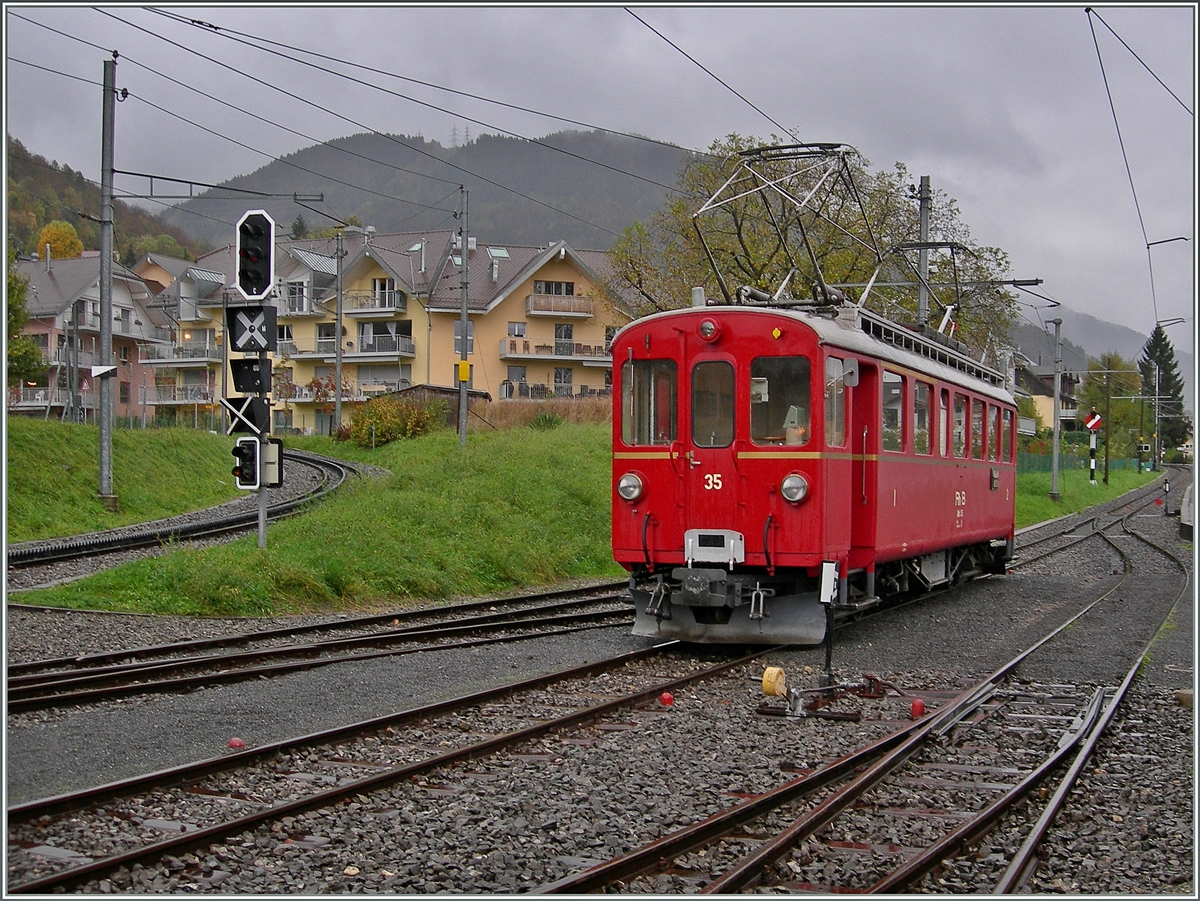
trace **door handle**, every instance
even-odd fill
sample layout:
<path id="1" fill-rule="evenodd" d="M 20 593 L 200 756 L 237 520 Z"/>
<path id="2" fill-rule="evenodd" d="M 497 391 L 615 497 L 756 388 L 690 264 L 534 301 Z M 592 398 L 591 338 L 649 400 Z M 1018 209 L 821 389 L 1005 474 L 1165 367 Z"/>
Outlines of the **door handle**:
<path id="1" fill-rule="evenodd" d="M 692 467 L 696 467 L 700 465 L 700 462 L 695 459 L 694 455 L 694 451 L 689 450 L 686 455 L 689 462 Z"/>

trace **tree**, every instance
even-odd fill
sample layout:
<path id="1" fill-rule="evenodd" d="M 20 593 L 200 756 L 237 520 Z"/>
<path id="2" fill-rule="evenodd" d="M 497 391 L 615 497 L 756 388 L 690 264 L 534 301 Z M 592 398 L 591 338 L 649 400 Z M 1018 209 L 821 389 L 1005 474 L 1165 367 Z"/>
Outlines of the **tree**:
<path id="1" fill-rule="evenodd" d="M 919 211 L 906 167 L 898 163 L 892 171 L 871 171 L 868 161 L 849 151 L 835 168 L 764 154 L 750 171 L 744 152 L 760 146 L 756 140 L 734 134 L 712 144 L 708 155 L 691 157 L 681 173 L 676 191 L 646 223 L 634 223 L 615 243 L 610 254 L 614 273 L 609 287 L 623 297 L 635 296 L 634 315 L 689 305 L 692 286 L 703 286 L 710 297 L 731 294 L 744 285 L 774 295 L 785 281 L 792 297 L 805 297 L 819 280 L 844 289 L 851 299 L 860 299 L 866 283 L 879 271 L 867 305 L 898 321 L 913 320 L 917 308 L 916 253 L 901 247 L 919 240 Z M 931 321 L 936 324 L 946 306 L 954 304 L 959 337 L 979 353 L 1005 342 L 1015 318 L 1014 297 L 995 283 L 1008 272 L 1008 258 L 999 248 L 975 246 L 953 200 L 935 191 L 931 217 L 931 240 L 956 244 L 956 253 L 930 252 L 930 283 L 967 284 L 962 290 L 935 288 L 931 293 Z M 787 190 L 757 192 L 753 189 L 768 181 Z M 881 287 L 887 283 L 906 282 L 912 287 Z"/>
<path id="2" fill-rule="evenodd" d="M 1147 403 L 1148 424 L 1157 419 L 1160 447 L 1168 452 L 1182 445 L 1191 432 L 1191 420 L 1184 414 L 1183 383 L 1175 357 L 1173 346 L 1161 325 L 1156 324 L 1154 330 L 1144 346 L 1142 356 L 1138 363 L 1142 384 L 1142 394 L 1151 399 Z M 1152 429 L 1148 425 L 1147 433 L 1152 435 Z"/>
<path id="3" fill-rule="evenodd" d="M 295 240 L 300 240 L 306 237 L 308 233 L 308 229 L 307 224 L 302 214 L 298 214 L 294 220 L 291 227 L 291 237 Z"/>
<path id="4" fill-rule="evenodd" d="M 51 259 L 63 259 L 79 257 L 83 253 L 84 246 L 78 235 L 74 226 L 64 220 L 55 220 L 43 227 L 39 235 L 38 244 L 38 252 L 42 253 L 48 243 L 50 247 Z"/>
<path id="5" fill-rule="evenodd" d="M 1102 417 L 1101 433 L 1107 446 L 1110 456 L 1128 458 L 1136 456 L 1136 442 L 1141 430 L 1141 403 L 1136 398 L 1140 391 L 1140 378 L 1135 364 L 1122 358 L 1118 353 L 1110 351 L 1090 360 L 1087 374 L 1077 394 L 1078 409 L 1077 420 L 1094 408 Z"/>
<path id="6" fill-rule="evenodd" d="M 46 367 L 42 352 L 29 336 L 21 333 L 29 317 L 26 302 L 29 283 L 28 278 L 22 275 L 16 267 L 16 249 L 10 246 L 8 253 L 6 313 L 6 344 L 7 364 L 6 377 L 8 385 L 18 384 L 26 380 L 32 380 L 42 373 Z"/>

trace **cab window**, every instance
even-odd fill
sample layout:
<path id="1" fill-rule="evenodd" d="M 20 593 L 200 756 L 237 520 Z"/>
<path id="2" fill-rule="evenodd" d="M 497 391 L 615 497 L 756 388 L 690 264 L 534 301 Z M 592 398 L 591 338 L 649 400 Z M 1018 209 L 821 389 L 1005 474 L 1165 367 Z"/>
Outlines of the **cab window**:
<path id="1" fill-rule="evenodd" d="M 696 364 L 692 371 L 692 441 L 698 447 L 726 447 L 732 443 L 734 432 L 734 371 L 732 365 L 725 361 L 707 361 Z"/>
<path id="2" fill-rule="evenodd" d="M 675 362 L 670 360 L 638 360 L 626 362 L 622 367 L 621 406 L 621 434 L 626 445 L 668 445 L 677 438 L 677 370 Z"/>
<path id="3" fill-rule="evenodd" d="M 1003 424 L 1001 436 L 1002 444 L 1001 457 L 1004 462 L 1012 462 L 1012 433 L 1013 415 L 1010 410 L 1003 410 Z"/>
<path id="4" fill-rule="evenodd" d="M 846 402 L 845 365 L 843 360 L 829 356 L 826 361 L 825 382 L 825 433 L 827 445 L 837 447 L 846 446 Z"/>
<path id="5" fill-rule="evenodd" d="M 885 370 L 883 374 L 882 417 L 881 425 L 882 447 L 884 451 L 902 451 L 904 447 L 904 380 L 901 375 Z"/>
<path id="6" fill-rule="evenodd" d="M 749 397 L 751 438 L 757 444 L 793 445 L 799 446 L 806 445 L 810 438 L 811 389 L 810 360 L 802 356 L 757 357 L 752 360 Z"/>
<path id="7" fill-rule="evenodd" d="M 1001 427 L 1000 420 L 1000 407 L 993 405 L 988 405 L 988 419 L 989 425 L 988 434 L 987 449 L 988 459 L 992 461 L 998 461 L 1000 446 L 1000 431 Z"/>

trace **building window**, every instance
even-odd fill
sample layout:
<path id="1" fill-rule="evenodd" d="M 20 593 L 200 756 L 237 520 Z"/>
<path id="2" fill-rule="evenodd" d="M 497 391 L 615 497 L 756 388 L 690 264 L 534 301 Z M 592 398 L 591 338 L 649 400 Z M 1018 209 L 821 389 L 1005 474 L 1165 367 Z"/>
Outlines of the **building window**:
<path id="1" fill-rule="evenodd" d="M 574 296 L 575 282 L 551 281 L 534 280 L 534 294 L 572 296 Z"/>
<path id="2" fill-rule="evenodd" d="M 527 381 L 527 367 L 523 366 L 507 366 L 507 379 L 512 382 L 517 383 L 522 383 Z"/>
<path id="3" fill-rule="evenodd" d="M 462 320 L 457 318 L 454 322 L 454 353 L 461 357 L 462 349 L 461 338 Z M 474 348 L 473 349 L 474 338 L 474 322 L 468 320 L 467 327 L 467 353 L 472 355 Z"/>
<path id="4" fill-rule="evenodd" d="M 555 324 L 555 354 L 560 356 L 565 355 L 572 355 L 574 351 L 573 332 L 573 324 Z"/>
<path id="5" fill-rule="evenodd" d="M 119 383 L 119 402 L 123 404 L 128 404 L 130 400 L 130 383 L 123 381 Z"/>
<path id="6" fill-rule="evenodd" d="M 527 336 L 526 329 L 527 324 L 524 322 L 508 322 L 508 333 L 509 337 L 516 337 L 523 338 Z"/>
<path id="7" fill-rule="evenodd" d="M 305 282 L 288 282 L 286 286 L 286 312 L 291 313 L 302 313 L 308 311 L 306 292 L 307 286 Z"/>
<path id="8" fill-rule="evenodd" d="M 122 345 L 118 347 L 120 363 L 128 363 L 130 358 L 130 348 L 126 345 Z"/>

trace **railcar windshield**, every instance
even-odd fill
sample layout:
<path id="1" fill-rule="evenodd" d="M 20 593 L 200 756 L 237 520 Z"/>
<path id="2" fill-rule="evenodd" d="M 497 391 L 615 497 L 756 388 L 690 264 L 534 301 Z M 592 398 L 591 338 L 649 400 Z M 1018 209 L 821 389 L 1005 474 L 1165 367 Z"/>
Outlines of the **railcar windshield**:
<path id="1" fill-rule="evenodd" d="M 732 443 L 734 434 L 734 370 L 729 362 L 718 360 L 697 363 L 692 372 L 692 441 L 698 447 L 726 447 Z"/>
<path id="2" fill-rule="evenodd" d="M 677 438 L 677 408 L 678 380 L 676 363 L 670 360 L 638 360 L 626 362 L 622 368 L 621 432 L 624 443 L 628 445 L 668 445 Z"/>
<path id="3" fill-rule="evenodd" d="M 809 359 L 803 356 L 772 356 L 755 358 L 751 363 L 750 394 L 749 392 L 751 439 L 758 444 L 806 445 L 811 435 L 811 367 Z"/>

